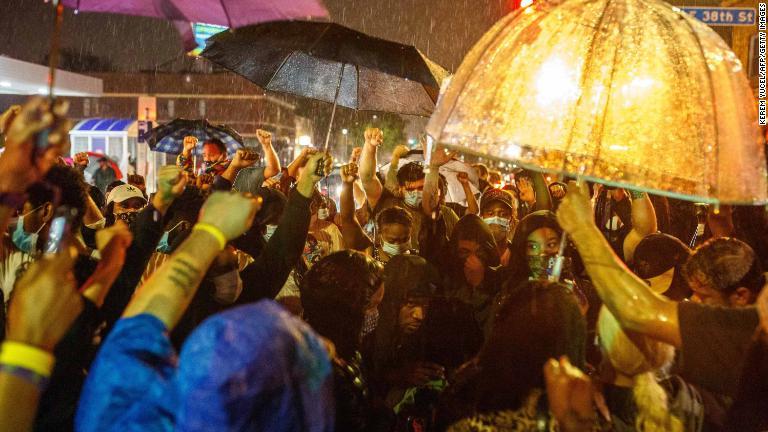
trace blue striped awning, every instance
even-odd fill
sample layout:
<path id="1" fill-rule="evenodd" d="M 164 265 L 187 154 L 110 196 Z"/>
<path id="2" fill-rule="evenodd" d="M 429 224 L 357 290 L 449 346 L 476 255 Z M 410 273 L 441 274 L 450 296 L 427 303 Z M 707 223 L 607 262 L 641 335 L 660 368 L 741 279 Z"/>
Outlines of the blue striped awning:
<path id="1" fill-rule="evenodd" d="M 131 119 L 113 118 L 91 118 L 80 121 L 72 130 L 72 132 L 76 131 L 91 132 L 116 132 L 127 131 L 135 120 Z"/>

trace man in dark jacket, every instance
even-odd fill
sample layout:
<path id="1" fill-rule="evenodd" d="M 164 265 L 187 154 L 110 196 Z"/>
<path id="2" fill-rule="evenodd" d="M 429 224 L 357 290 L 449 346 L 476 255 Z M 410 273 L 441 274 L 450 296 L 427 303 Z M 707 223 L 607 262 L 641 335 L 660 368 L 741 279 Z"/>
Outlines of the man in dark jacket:
<path id="1" fill-rule="evenodd" d="M 105 157 L 101 157 L 98 161 L 100 167 L 93 173 L 93 181 L 95 185 L 102 193 L 106 194 L 106 190 L 109 185 L 117 179 L 116 174 L 114 170 L 109 164 L 109 160 Z"/>

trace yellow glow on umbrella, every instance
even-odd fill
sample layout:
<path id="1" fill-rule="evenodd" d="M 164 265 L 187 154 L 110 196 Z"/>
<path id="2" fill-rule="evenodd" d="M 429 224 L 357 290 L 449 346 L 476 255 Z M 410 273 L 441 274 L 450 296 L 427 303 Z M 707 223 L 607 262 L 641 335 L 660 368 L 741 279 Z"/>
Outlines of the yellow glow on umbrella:
<path id="1" fill-rule="evenodd" d="M 578 85 L 572 72 L 568 70 L 568 65 L 559 58 L 552 58 L 545 62 L 541 67 L 535 77 L 535 86 L 537 93 L 536 100 L 539 105 L 543 107 L 551 107 L 552 104 L 564 105 L 570 103 L 578 97 L 579 93 Z"/>
<path id="2" fill-rule="evenodd" d="M 724 41 L 706 25 L 660 0 L 541 0 L 502 19 L 477 42 L 443 92 L 426 131 L 437 141 L 469 153 L 515 162 L 528 167 L 580 176 L 592 180 L 704 202 L 759 204 L 768 202 L 768 187 L 763 142 L 758 129 L 756 102 L 740 62 Z"/>

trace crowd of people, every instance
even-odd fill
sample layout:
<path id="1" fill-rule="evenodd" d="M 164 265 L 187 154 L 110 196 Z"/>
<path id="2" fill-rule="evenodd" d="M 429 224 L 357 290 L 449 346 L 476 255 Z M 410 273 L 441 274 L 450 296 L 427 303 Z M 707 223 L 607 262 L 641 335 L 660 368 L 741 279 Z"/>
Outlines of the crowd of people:
<path id="1" fill-rule="evenodd" d="M 499 173 L 477 163 L 477 185 L 466 173 L 456 176 L 467 198 L 461 205 L 447 201 L 447 181 L 440 168 L 458 156 L 439 148 L 424 162 L 400 162 L 409 149 L 397 147 L 387 173 L 378 173 L 382 130 L 368 128 L 362 144 L 339 169 L 341 192 L 338 202 L 321 192 L 322 179 L 333 170 L 329 155 L 307 148 L 287 167 L 280 167 L 268 132 L 258 131 L 261 152 L 244 148 L 231 155 L 220 141 L 186 138 L 176 164 L 161 167 L 151 195 L 140 175 L 117 181 L 104 160 L 90 185 L 84 179 L 88 155 L 77 154 L 69 162 L 67 104 L 37 98 L 3 113 L 0 128 L 5 144 L 0 160 L 0 286 L 3 298 L 0 359 L 0 431 L 76 431 L 181 430 L 314 431 L 753 431 L 768 429 L 768 293 L 764 270 L 768 264 L 768 218 L 765 207 L 704 207 L 646 193 L 581 182 L 552 181 L 540 173 L 519 170 L 505 186 Z"/>

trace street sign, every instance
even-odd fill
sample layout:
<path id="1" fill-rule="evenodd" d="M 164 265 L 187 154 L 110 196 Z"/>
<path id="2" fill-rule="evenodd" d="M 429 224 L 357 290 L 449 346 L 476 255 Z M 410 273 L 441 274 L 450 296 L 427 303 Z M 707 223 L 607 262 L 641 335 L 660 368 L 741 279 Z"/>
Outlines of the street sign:
<path id="1" fill-rule="evenodd" d="M 755 8 L 721 7 L 701 7 L 683 6 L 681 9 L 704 23 L 713 26 L 754 26 L 756 22 L 757 13 Z"/>

